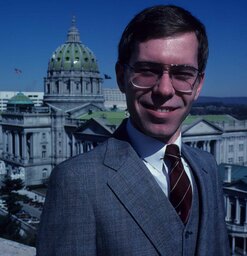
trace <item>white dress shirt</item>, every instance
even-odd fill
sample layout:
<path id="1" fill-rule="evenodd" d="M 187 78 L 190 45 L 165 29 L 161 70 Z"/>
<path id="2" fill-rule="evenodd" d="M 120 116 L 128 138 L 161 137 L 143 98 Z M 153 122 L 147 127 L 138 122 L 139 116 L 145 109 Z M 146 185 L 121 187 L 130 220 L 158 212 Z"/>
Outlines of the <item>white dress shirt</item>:
<path id="1" fill-rule="evenodd" d="M 132 125 L 130 120 L 128 120 L 127 125 L 127 131 L 131 141 L 133 147 L 145 164 L 155 179 L 162 190 L 167 197 L 169 194 L 169 180 L 168 171 L 169 163 L 163 161 L 167 144 L 164 143 L 154 138 L 148 136 L 142 133 L 138 130 Z M 182 157 L 182 160 L 185 171 L 189 178 L 192 185 L 191 173 L 190 169 L 188 165 Z M 179 147 L 181 153 L 181 133 L 174 143 Z"/>

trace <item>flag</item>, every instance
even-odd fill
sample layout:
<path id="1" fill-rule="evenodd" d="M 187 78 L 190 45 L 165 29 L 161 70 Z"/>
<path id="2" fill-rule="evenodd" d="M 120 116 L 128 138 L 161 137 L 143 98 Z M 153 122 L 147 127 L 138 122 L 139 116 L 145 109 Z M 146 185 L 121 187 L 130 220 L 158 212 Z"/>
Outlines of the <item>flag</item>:
<path id="1" fill-rule="evenodd" d="M 110 76 L 106 74 L 104 74 L 104 78 L 107 79 L 111 79 L 111 76 Z"/>
<path id="2" fill-rule="evenodd" d="M 14 69 L 14 70 L 17 75 L 20 75 L 22 72 L 23 71 L 17 68 Z"/>

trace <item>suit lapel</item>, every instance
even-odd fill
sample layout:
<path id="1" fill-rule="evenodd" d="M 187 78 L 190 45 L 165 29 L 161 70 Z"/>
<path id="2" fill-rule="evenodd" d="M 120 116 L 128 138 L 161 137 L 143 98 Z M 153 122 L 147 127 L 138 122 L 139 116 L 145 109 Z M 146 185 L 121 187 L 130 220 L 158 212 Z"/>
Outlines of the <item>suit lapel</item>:
<path id="1" fill-rule="evenodd" d="M 210 180 L 208 170 L 207 171 L 208 166 L 205 160 L 199 155 L 197 151 L 191 150 L 193 149 L 186 145 L 183 145 L 182 150 L 182 154 L 185 159 L 190 166 L 192 172 L 198 189 L 199 200 L 200 218 L 200 230 L 205 233 L 205 229 L 209 220 L 209 216 L 210 210 L 209 212 L 210 206 L 209 204 L 211 199 L 213 198 L 209 198 L 209 194 L 208 191 L 212 191 L 213 187 Z"/>
<path id="2" fill-rule="evenodd" d="M 178 235 L 182 229 L 180 225 L 182 224 L 170 203 L 142 161 L 141 161 L 136 153 L 128 143 L 121 141 L 110 139 L 108 142 L 108 146 L 105 158 L 104 164 L 111 168 L 115 171 L 108 181 L 108 185 L 119 200 L 124 206 L 137 223 L 160 254 L 173 255 L 173 252 L 178 249 L 174 240 L 174 236 L 183 237 Z M 173 228 L 170 224 L 175 219 L 179 224 L 177 229 Z M 169 240 L 169 243 L 164 242 Z"/>

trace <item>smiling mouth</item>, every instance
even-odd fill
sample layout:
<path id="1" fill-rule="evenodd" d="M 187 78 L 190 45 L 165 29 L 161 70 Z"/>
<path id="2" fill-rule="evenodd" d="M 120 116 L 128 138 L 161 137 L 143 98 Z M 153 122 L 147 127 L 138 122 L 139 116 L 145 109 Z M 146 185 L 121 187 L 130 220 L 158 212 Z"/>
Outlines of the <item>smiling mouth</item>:
<path id="1" fill-rule="evenodd" d="M 153 109 L 156 110 L 157 112 L 166 113 L 171 112 L 175 109 L 167 108 L 161 108 L 163 109 L 157 108 L 159 109 Z"/>
<path id="2" fill-rule="evenodd" d="M 168 113 L 173 111 L 177 109 L 174 107 L 156 107 L 152 105 L 144 104 L 143 105 L 146 109 L 150 109 L 150 110 L 162 113 Z"/>

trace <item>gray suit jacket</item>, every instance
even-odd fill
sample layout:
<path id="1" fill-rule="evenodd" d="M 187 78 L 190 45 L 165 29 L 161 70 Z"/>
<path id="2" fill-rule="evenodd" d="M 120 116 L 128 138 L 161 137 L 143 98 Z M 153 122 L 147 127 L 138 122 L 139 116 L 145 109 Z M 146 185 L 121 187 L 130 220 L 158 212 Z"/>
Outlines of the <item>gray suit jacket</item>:
<path id="1" fill-rule="evenodd" d="M 180 221 L 170 203 L 142 161 L 138 156 L 129 143 L 115 138 L 111 138 L 90 152 L 77 156 L 66 161 L 55 168 L 51 174 L 49 187 L 39 229 L 37 248 L 37 256 L 49 256 L 53 255 L 62 256 L 97 255 L 116 256 L 121 255 L 128 256 L 134 255 L 139 256 L 150 255 L 178 256 L 187 255 L 183 250 L 183 243 L 186 243 L 186 237 L 185 230 L 182 225 L 171 225 L 175 221 Z M 229 254 L 228 242 L 224 219 L 221 185 L 218 177 L 216 163 L 210 154 L 182 145 L 182 151 L 183 155 L 190 165 L 197 185 L 199 198 L 199 224 L 196 251 L 194 255 L 203 256 L 224 256 Z M 128 140 L 123 129 L 115 135 Z"/>

